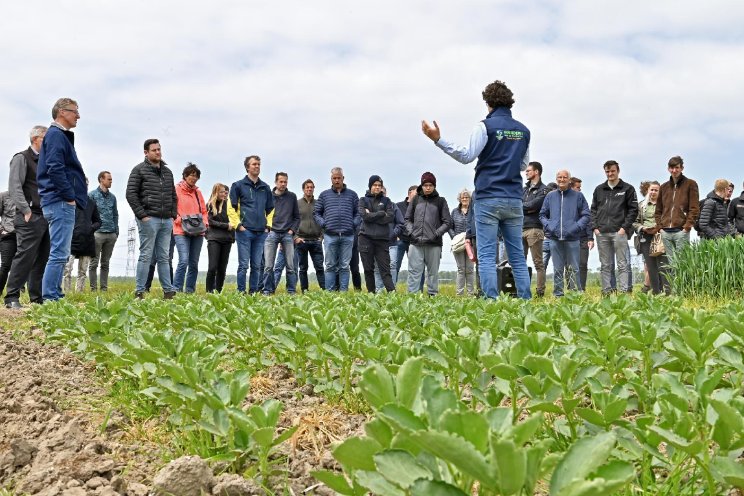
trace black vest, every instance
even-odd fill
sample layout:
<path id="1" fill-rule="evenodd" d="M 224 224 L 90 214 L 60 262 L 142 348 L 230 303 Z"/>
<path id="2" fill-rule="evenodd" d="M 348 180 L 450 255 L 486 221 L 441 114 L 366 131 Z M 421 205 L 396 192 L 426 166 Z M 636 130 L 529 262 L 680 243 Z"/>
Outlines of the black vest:
<path id="1" fill-rule="evenodd" d="M 32 212 L 42 216 L 42 211 L 37 181 L 37 170 L 39 155 L 34 153 L 30 146 L 29 148 L 19 153 L 21 155 L 26 159 L 27 169 L 24 182 L 22 188 L 26 202 L 28 203 Z"/>

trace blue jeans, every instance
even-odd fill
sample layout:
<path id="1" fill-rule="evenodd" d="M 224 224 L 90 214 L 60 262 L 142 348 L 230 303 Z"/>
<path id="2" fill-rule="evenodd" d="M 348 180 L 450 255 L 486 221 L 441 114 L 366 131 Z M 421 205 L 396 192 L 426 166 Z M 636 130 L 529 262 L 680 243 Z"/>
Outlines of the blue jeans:
<path id="1" fill-rule="evenodd" d="M 235 234 L 238 251 L 237 288 L 239 292 L 246 292 L 246 275 L 250 263 L 250 272 L 248 282 L 248 288 L 250 293 L 254 293 L 258 291 L 260 286 L 261 268 L 263 264 L 263 253 L 264 243 L 267 233 L 263 231 L 236 230 Z"/>
<path id="2" fill-rule="evenodd" d="M 601 274 L 602 292 L 606 294 L 612 290 L 612 274 L 615 261 L 618 262 L 616 266 L 618 273 L 617 279 L 620 291 L 626 292 L 630 289 L 629 282 L 630 262 L 629 258 L 630 254 L 627 235 L 621 235 L 616 232 L 609 233 L 600 233 L 595 235 L 601 267 Z"/>
<path id="3" fill-rule="evenodd" d="M 344 291 L 348 291 L 349 281 L 349 265 L 351 260 L 354 241 L 354 235 L 341 235 L 325 234 L 323 241 L 325 256 L 325 282 L 326 290 L 333 291 L 337 290 Z"/>
<path id="4" fill-rule="evenodd" d="M 198 265 L 201 251 L 204 239 L 204 236 L 175 235 L 175 242 L 178 255 L 178 262 L 174 276 L 173 284 L 178 292 L 184 292 L 184 278 L 185 280 L 185 293 L 191 293 L 195 292 L 196 282 L 198 274 Z"/>
<path id="5" fill-rule="evenodd" d="M 518 297 L 526 299 L 531 298 L 530 279 L 522 245 L 523 208 L 521 199 L 496 198 L 474 199 L 474 220 L 475 218 L 478 267 L 482 289 L 486 298 L 496 298 L 499 294 L 498 278 L 496 265 L 498 237 L 500 232 L 504 242 L 508 258 L 510 262 L 517 290 Z"/>
<path id="6" fill-rule="evenodd" d="M 568 277 L 568 288 L 571 290 L 580 290 L 580 285 L 578 284 L 579 274 L 580 248 L 580 240 L 571 241 L 561 240 L 551 240 L 551 253 L 554 268 L 553 275 L 554 282 L 553 295 L 559 297 L 564 295 L 564 269 Z"/>
<path id="7" fill-rule="evenodd" d="M 271 230 L 268 234 L 264 243 L 264 280 L 263 294 L 273 294 L 276 290 L 274 270 L 274 266 L 277 256 L 277 246 L 281 244 L 287 271 L 287 293 L 294 294 L 296 290 L 296 281 L 295 262 L 294 245 L 293 236 L 288 233 L 279 233 Z"/>
<path id="8" fill-rule="evenodd" d="M 46 206 L 42 207 L 43 215 L 49 225 L 50 247 L 49 257 L 42 278 L 42 300 L 47 301 L 55 301 L 65 296 L 61 287 L 65 267 L 70 256 L 71 250 L 71 241 L 75 223 L 76 205 L 71 205 L 64 201 L 58 201 Z"/>
<path id="9" fill-rule="evenodd" d="M 151 260 L 155 259 L 160 283 L 164 292 L 172 292 L 176 290 L 172 283 L 170 269 L 170 251 L 173 222 L 171 218 L 160 218 L 150 217 L 148 221 L 137 220 L 140 241 L 138 262 L 136 272 L 136 293 L 145 292 Z"/>

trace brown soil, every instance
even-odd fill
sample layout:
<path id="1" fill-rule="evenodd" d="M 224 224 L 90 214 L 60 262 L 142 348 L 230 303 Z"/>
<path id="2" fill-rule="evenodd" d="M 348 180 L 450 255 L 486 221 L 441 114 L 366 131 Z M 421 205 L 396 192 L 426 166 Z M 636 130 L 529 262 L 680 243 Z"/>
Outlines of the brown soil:
<path id="1" fill-rule="evenodd" d="M 49 496 L 123 495 L 144 496 L 152 489 L 153 479 L 169 458 L 156 434 L 162 430 L 161 418 L 143 423 L 131 422 L 123 413 L 111 410 L 106 397 L 106 388 L 97 377 L 91 364 L 84 363 L 66 350 L 43 342 L 43 333 L 37 329 L 11 331 L 0 329 L 0 468 L 0 487 L 16 493 Z M 295 494 L 334 494 L 318 482 L 309 474 L 318 468 L 339 469 L 330 452 L 331 444 L 362 432 L 367 416 L 349 414 L 340 407 L 328 405 L 324 397 L 314 395 L 310 386 L 300 387 L 285 368 L 275 367 L 254 378 L 247 402 L 258 403 L 273 397 L 284 404 L 280 428 L 299 427 L 295 435 L 281 446 L 275 457 L 276 466 L 282 473 L 268 483 L 280 495 L 288 489 Z M 0 308 L 0 328 L 17 328 L 23 315 Z"/>

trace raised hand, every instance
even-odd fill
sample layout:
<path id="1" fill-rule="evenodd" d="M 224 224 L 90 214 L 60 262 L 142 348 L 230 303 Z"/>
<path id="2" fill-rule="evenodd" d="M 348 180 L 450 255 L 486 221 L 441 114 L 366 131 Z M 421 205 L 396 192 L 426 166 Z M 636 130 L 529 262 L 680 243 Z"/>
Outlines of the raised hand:
<path id="1" fill-rule="evenodd" d="M 441 137 L 441 133 L 438 124 L 434 119 L 432 127 L 426 120 L 422 120 L 422 132 L 434 142 L 438 142 Z"/>

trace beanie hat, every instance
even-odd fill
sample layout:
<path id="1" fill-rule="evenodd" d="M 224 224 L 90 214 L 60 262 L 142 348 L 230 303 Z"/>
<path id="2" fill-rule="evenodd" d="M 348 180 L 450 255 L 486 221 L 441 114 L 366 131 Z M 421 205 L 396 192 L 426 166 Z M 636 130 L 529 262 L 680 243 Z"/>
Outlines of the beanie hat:
<path id="1" fill-rule="evenodd" d="M 425 184 L 426 183 L 430 183 L 434 185 L 435 188 L 436 186 L 436 179 L 433 173 L 427 171 L 427 172 L 423 173 L 421 177 L 421 185 Z"/>
<path id="2" fill-rule="evenodd" d="M 374 183 L 379 181 L 382 186 L 383 184 L 383 182 L 380 176 L 378 175 L 371 175 L 368 182 L 368 188 L 371 189 L 371 188 Z"/>

